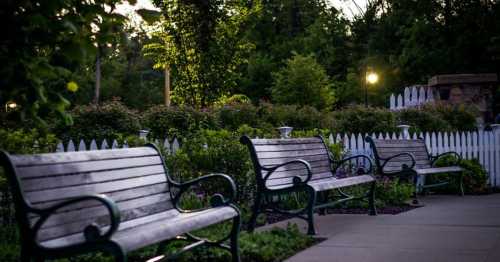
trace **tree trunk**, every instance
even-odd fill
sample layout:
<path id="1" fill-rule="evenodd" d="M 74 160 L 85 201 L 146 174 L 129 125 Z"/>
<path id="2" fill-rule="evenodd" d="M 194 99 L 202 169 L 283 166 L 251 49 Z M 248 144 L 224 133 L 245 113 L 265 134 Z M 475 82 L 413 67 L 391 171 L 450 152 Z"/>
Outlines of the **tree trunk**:
<path id="1" fill-rule="evenodd" d="M 101 65 L 100 48 L 98 48 L 96 60 L 95 80 L 95 91 L 93 104 L 97 105 L 99 104 L 100 93 L 101 85 Z"/>
<path id="2" fill-rule="evenodd" d="M 165 105 L 169 108 L 171 103 L 170 99 L 170 95 L 171 91 L 170 86 L 171 88 L 170 75 L 170 70 L 168 66 L 165 66 L 165 82 L 164 93 Z"/>

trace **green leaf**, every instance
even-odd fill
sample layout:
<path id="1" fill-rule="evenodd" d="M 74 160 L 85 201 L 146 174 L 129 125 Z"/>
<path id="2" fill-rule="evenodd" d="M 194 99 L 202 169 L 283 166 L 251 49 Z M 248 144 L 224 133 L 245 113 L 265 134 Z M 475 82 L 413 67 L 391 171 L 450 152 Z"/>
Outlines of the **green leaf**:
<path id="1" fill-rule="evenodd" d="M 161 17 L 161 12 L 153 10 L 145 9 L 138 9 L 140 10 L 136 10 L 136 13 L 140 15 L 147 23 L 152 24 L 159 21 Z"/>

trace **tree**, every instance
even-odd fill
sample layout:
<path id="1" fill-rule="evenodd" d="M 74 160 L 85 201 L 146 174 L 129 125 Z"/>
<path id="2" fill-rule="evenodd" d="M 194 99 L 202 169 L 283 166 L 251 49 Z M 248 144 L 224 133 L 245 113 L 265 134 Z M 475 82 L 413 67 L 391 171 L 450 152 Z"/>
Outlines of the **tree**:
<path id="1" fill-rule="evenodd" d="M 354 45 L 354 51 L 353 64 L 361 64 L 368 59 L 374 58 L 381 64 L 389 68 L 384 78 L 388 79 L 388 89 L 396 90 L 401 89 L 406 85 L 426 82 L 430 76 L 438 74 L 455 73 L 498 72 L 498 49 L 495 40 L 500 34 L 500 22 L 497 18 L 500 14 L 500 2 L 496 1 L 470 0 L 429 0 L 409 1 L 383 0 L 381 1 L 372 1 L 367 10 L 364 14 L 356 18 L 352 25 L 352 37 Z"/>
<path id="2" fill-rule="evenodd" d="M 286 66 L 277 72 L 273 74 L 274 80 L 274 84 L 272 87 L 272 100 L 281 104 L 293 104 L 314 106 L 318 109 L 330 109 L 335 101 L 335 96 L 328 76 L 325 70 L 321 65 L 317 63 L 314 57 L 310 55 L 306 56 L 295 54 L 291 59 L 287 60 Z"/>
<path id="3" fill-rule="evenodd" d="M 96 47 L 92 45 L 93 41 L 93 33 L 96 27 L 100 30 L 100 25 L 93 23 L 97 20 L 116 16 L 110 12 L 121 0 L 104 0 L 84 1 L 76 0 L 18 1 L 9 0 L 0 2 L 0 16 L 4 25 L 8 25 L 2 35 L 0 53 L 0 62 L 2 66 L 0 70 L 0 101 L 2 105 L 9 101 L 14 101 L 20 106 L 19 117 L 24 118 L 33 118 L 41 122 L 55 112 L 64 118 L 67 123 L 71 123 L 71 118 L 65 111 L 69 104 L 65 96 L 69 95 L 66 86 L 74 77 L 73 73 L 82 61 L 96 53 Z M 136 1 L 128 0 L 132 4 Z"/>
<path id="4" fill-rule="evenodd" d="M 153 1 L 161 9 L 162 13 L 160 29 L 155 34 L 157 42 L 145 46 L 145 55 L 154 59 L 156 63 L 155 68 L 171 67 L 173 80 L 172 101 L 178 104 L 186 104 L 198 107 L 205 107 L 216 101 L 220 97 L 231 93 L 236 87 L 236 81 L 240 76 L 236 69 L 244 62 L 243 57 L 252 48 L 242 36 L 244 24 L 249 14 L 247 6 L 236 1 Z"/>

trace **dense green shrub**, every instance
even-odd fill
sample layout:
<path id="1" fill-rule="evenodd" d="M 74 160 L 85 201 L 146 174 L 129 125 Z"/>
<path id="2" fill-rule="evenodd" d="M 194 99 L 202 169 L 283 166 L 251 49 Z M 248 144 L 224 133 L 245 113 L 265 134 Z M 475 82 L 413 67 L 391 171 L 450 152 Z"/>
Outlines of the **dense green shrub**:
<path id="1" fill-rule="evenodd" d="M 185 138 L 181 148 L 174 154 L 166 157 L 166 162 L 174 177 L 180 180 L 185 180 L 194 178 L 205 174 L 214 172 L 224 173 L 232 176 L 237 184 L 239 199 L 250 199 L 253 195 L 255 187 L 255 177 L 250 160 L 250 156 L 245 146 L 239 143 L 239 134 L 225 130 L 201 130 Z"/>
<path id="2" fill-rule="evenodd" d="M 436 162 L 436 166 L 439 167 L 449 166 L 458 164 L 460 166 L 465 170 L 463 176 L 464 193 L 469 194 L 477 194 L 484 193 L 488 191 L 488 187 L 487 183 L 488 177 L 487 171 L 483 168 L 477 159 L 468 160 L 463 158 L 460 162 L 454 156 L 447 156 L 440 159 Z M 453 182 L 448 187 L 444 189 L 445 192 L 454 193 L 458 192 L 458 183 L 457 179 L 452 179 L 457 177 L 456 174 L 447 175 L 449 174 L 444 174 L 437 179 L 449 179 L 451 178 Z M 429 179 L 433 179 L 431 176 Z"/>
<path id="3" fill-rule="evenodd" d="M 473 130 L 476 128 L 476 121 L 474 111 L 470 108 L 463 106 L 454 106 L 436 103 L 437 104 L 432 104 L 426 105 L 420 108 L 410 108 L 402 110 L 396 114 L 400 124 L 409 124 L 414 131 L 419 132 L 440 131 Z"/>
<path id="4" fill-rule="evenodd" d="M 44 153 L 54 151 L 57 143 L 57 140 L 53 134 L 47 134 L 40 132 L 36 129 L 28 130 L 20 130 L 4 129 L 0 129 L 0 149 L 12 154 L 27 154 Z M 5 178 L 3 174 L 3 171 L 0 167 L 0 186 L 3 190 L 5 187 Z"/>
<path id="5" fill-rule="evenodd" d="M 430 104 L 423 107 L 421 110 L 437 114 L 441 118 L 448 122 L 453 130 L 458 130 L 462 131 L 467 130 L 476 130 L 476 116 L 479 115 L 476 109 L 470 106 L 462 105 L 453 105 L 438 103 L 434 104 Z"/>
<path id="6" fill-rule="evenodd" d="M 441 118 L 439 116 L 428 111 L 424 111 L 417 108 L 409 108 L 407 109 L 401 110 L 398 114 L 399 123 L 404 124 L 410 125 L 411 132 L 416 132 L 441 131 L 447 131 L 452 129 L 448 122 Z"/>
<path id="7" fill-rule="evenodd" d="M 57 140 L 54 134 L 49 134 L 38 131 L 37 129 L 25 130 L 0 129 L 0 149 L 4 150 L 10 153 L 19 154 L 26 154 L 43 153 L 50 152 L 54 150 L 57 143 Z"/>
<path id="8" fill-rule="evenodd" d="M 306 130 L 318 128 L 320 127 L 321 119 L 321 114 L 316 108 L 309 106 L 285 105 L 274 105 L 267 103 L 263 103 L 260 108 L 260 115 L 261 117 L 260 121 L 268 123 L 274 127 L 287 126 L 292 126 L 296 130 Z"/>
<path id="9" fill-rule="evenodd" d="M 201 129 L 214 129 L 218 127 L 217 121 L 212 112 L 196 110 L 190 107 L 169 107 L 162 105 L 155 106 L 144 112 L 142 122 L 144 127 L 150 129 L 150 136 L 156 138 L 161 138 L 177 136 L 186 136 Z"/>
<path id="10" fill-rule="evenodd" d="M 398 179 L 393 179 L 386 177 L 382 177 L 377 181 L 376 192 L 375 190 L 376 198 L 376 202 L 378 207 L 391 206 L 403 206 L 411 197 L 416 187 L 410 182 L 401 181 Z"/>
<path id="11" fill-rule="evenodd" d="M 54 131 L 58 137 L 64 141 L 71 139 L 76 140 L 84 139 L 88 143 L 93 139 L 99 141 L 105 139 L 113 140 L 124 136 L 137 135 L 141 128 L 139 114 L 135 111 L 128 108 L 119 101 L 110 101 L 98 106 L 93 105 L 77 106 L 71 112 L 74 122 L 73 126 L 69 127 L 61 124 L 55 127 Z"/>
<path id="12" fill-rule="evenodd" d="M 280 104 L 293 104 L 314 106 L 319 109 L 330 109 L 335 101 L 335 97 L 331 82 L 324 68 L 319 64 L 313 56 L 303 56 L 296 53 L 291 59 L 287 60 L 285 67 L 273 74 L 274 82 L 271 88 L 272 100 Z"/>
<path id="13" fill-rule="evenodd" d="M 237 94 L 227 97 L 228 96 L 223 96 L 215 103 L 215 107 L 220 107 L 228 105 L 243 104 L 249 104 L 252 102 L 248 96 L 241 94 Z"/>
<path id="14" fill-rule="evenodd" d="M 262 124 L 261 120 L 259 116 L 258 108 L 250 103 L 233 103 L 235 104 L 226 105 L 222 107 L 217 110 L 218 117 L 222 127 L 223 128 L 231 130 L 235 130 L 242 125 L 247 125 L 253 127 L 258 127 Z"/>
<path id="15" fill-rule="evenodd" d="M 394 113 L 388 110 L 389 109 L 357 106 L 352 106 L 339 111 L 334 111 L 325 115 L 322 126 L 325 128 L 329 129 L 336 133 L 351 133 L 394 132 L 398 132 L 396 118 Z"/>

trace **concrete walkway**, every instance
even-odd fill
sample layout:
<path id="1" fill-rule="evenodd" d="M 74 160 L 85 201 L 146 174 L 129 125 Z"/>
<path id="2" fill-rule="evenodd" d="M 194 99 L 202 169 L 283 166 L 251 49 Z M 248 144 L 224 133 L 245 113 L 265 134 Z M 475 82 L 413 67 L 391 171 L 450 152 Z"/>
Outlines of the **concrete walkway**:
<path id="1" fill-rule="evenodd" d="M 413 261 L 424 262 L 442 261 L 465 262 L 500 262 L 500 194 L 493 195 L 460 197 L 456 196 L 429 196 L 422 199 L 426 206 L 397 215 L 380 215 L 372 218 L 366 215 L 336 215 L 318 216 L 316 222 L 318 235 L 329 239 L 299 253 L 286 261 L 293 262 L 305 261 L 346 262 L 379 261 L 384 262 L 409 262 Z M 305 231 L 305 223 L 299 221 L 300 228 Z"/>

